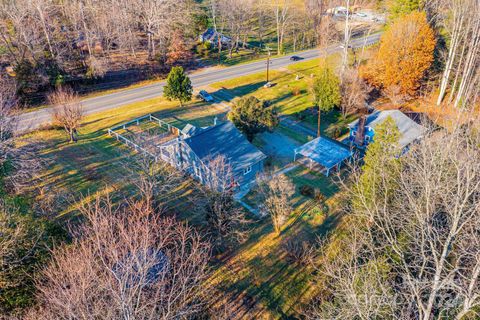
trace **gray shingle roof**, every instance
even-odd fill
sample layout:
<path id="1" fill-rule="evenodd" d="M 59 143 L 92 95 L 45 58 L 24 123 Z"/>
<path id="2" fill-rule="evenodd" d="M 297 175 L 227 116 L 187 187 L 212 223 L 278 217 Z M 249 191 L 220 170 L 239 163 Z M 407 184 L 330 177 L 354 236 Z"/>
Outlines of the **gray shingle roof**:
<path id="1" fill-rule="evenodd" d="M 325 137 L 319 137 L 294 150 L 295 152 L 300 154 L 311 159 L 326 168 L 331 168 L 352 156 L 352 153 L 348 147 L 340 143 Z"/>
<path id="2" fill-rule="evenodd" d="M 367 117 L 366 121 L 366 125 L 374 129 L 379 124 L 385 121 L 390 116 L 395 122 L 399 130 L 401 135 L 399 143 L 400 147 L 405 147 L 411 143 L 415 140 L 420 138 L 426 131 L 426 128 L 417 123 L 402 112 L 398 110 L 384 110 L 380 111 L 376 111 Z M 356 120 L 349 124 L 349 128 L 354 128 L 358 126 L 358 120 Z"/>
<path id="3" fill-rule="evenodd" d="M 266 156 L 248 141 L 240 131 L 230 122 L 226 122 L 205 129 L 200 133 L 184 140 L 202 161 L 207 161 L 218 156 L 224 156 L 231 166 L 233 171 L 242 170 L 266 158 Z"/>

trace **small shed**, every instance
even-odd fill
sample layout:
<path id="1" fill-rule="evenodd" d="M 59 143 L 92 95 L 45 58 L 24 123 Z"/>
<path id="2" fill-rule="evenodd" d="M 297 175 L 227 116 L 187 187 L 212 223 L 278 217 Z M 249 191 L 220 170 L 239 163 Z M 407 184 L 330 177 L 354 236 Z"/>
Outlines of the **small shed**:
<path id="1" fill-rule="evenodd" d="M 188 138 L 192 136 L 196 135 L 200 133 L 204 130 L 203 128 L 199 128 L 189 123 L 181 130 L 182 137 L 184 138 Z"/>
<path id="2" fill-rule="evenodd" d="M 319 137 L 299 147 L 294 150 L 294 161 L 298 160 L 306 164 L 311 170 L 315 167 L 319 167 L 320 171 L 329 177 L 331 170 L 339 170 L 343 162 L 349 160 L 353 155 L 353 153 L 348 146 L 344 145 L 341 143 L 325 137 Z M 297 155 L 303 156 L 300 159 Z"/>

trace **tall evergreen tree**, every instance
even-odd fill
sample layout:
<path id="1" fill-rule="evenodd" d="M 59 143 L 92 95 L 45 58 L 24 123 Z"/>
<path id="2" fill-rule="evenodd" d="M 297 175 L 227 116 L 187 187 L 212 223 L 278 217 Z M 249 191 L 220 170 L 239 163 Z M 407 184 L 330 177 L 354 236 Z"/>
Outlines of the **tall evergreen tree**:
<path id="1" fill-rule="evenodd" d="M 331 110 L 336 106 L 339 106 L 341 102 L 340 86 L 340 82 L 338 78 L 330 69 L 326 67 L 322 67 L 319 77 L 315 80 L 312 87 L 312 91 L 314 100 L 314 104 L 318 107 L 318 119 L 317 136 L 320 136 L 320 119 L 322 111 L 327 112 Z"/>
<path id="2" fill-rule="evenodd" d="M 395 179 L 392 178 L 400 167 L 400 161 L 398 157 L 401 152 L 399 145 L 400 133 L 393 119 L 389 116 L 385 121 L 376 127 L 375 132 L 374 141 L 369 145 L 364 158 L 364 164 L 362 168 L 362 174 L 359 185 L 354 186 L 362 189 L 363 194 L 367 194 L 367 202 L 375 199 L 378 195 L 394 191 L 394 183 Z M 391 188 L 379 188 L 380 185 L 385 186 L 384 180 L 388 180 Z M 381 175 L 385 172 L 389 172 L 392 177 L 385 177 Z"/>
<path id="3" fill-rule="evenodd" d="M 163 94 L 169 101 L 174 100 L 178 100 L 182 108 L 183 103 L 190 101 L 192 98 L 192 94 L 193 90 L 190 79 L 182 67 L 178 66 L 172 68 L 167 78 L 166 83 Z"/>

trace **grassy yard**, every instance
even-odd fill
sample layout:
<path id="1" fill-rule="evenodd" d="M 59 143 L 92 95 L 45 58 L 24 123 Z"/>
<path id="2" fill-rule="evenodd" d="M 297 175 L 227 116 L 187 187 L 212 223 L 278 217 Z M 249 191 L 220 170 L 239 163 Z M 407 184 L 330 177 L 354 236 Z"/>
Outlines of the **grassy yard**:
<path id="1" fill-rule="evenodd" d="M 270 70 L 270 81 L 276 85 L 268 89 L 263 87 L 266 77 L 265 72 L 245 76 L 210 85 L 210 87 L 217 89 L 226 88 L 234 96 L 238 96 L 253 95 L 262 100 L 269 100 L 272 104 L 276 106 L 278 111 L 282 114 L 290 115 L 304 110 L 312 106 L 312 99 L 309 88 L 313 79 L 310 75 L 318 73 L 319 58 L 310 61 L 300 62 L 281 70 Z M 332 55 L 325 61 L 328 65 L 337 66 L 339 59 L 339 55 Z M 295 80 L 298 74 L 300 80 Z"/>
<path id="2" fill-rule="evenodd" d="M 132 158 L 131 150 L 107 135 L 107 129 L 111 127 L 132 119 L 151 113 L 181 128 L 188 122 L 192 121 L 196 125 L 211 125 L 216 114 L 222 116 L 222 110 L 199 101 L 195 101 L 182 108 L 178 107 L 175 102 L 170 102 L 162 98 L 156 98 L 146 101 L 126 106 L 109 111 L 95 114 L 86 117 L 79 131 L 79 141 L 73 144 L 67 143 L 67 138 L 63 130 L 55 128 L 37 131 L 22 137 L 28 143 L 42 143 L 43 147 L 41 155 L 49 164 L 47 168 L 41 175 L 35 185 L 36 190 L 31 190 L 35 201 L 56 201 L 56 199 L 45 199 L 46 195 L 56 194 L 59 199 L 57 216 L 62 217 L 75 210 L 71 205 L 72 200 L 82 198 L 87 202 L 96 192 L 105 193 L 113 192 L 127 196 L 134 192 L 134 188 L 128 178 L 132 173 L 129 164 Z M 138 128 L 134 126 L 128 128 L 127 135 L 131 134 L 145 126 L 152 126 L 147 122 Z M 66 195 L 69 201 L 60 201 Z M 148 127 L 149 130 L 159 130 L 152 127 Z"/>
<path id="3" fill-rule="evenodd" d="M 253 221 L 248 240 L 226 256 L 220 256 L 212 263 L 213 273 L 209 281 L 220 294 L 218 304 L 227 303 L 236 309 L 237 318 L 275 319 L 279 318 L 286 319 L 297 317 L 302 305 L 307 302 L 312 293 L 308 284 L 313 278 L 311 267 L 293 260 L 286 243 L 293 240 L 313 243 L 318 236 L 325 235 L 337 225 L 340 216 L 336 214 L 338 188 L 332 179 L 300 166 L 286 174 L 297 187 L 291 203 L 295 209 L 279 235 L 275 234 L 268 218 Z M 131 177 L 132 151 L 106 134 L 108 128 L 150 113 L 180 128 L 189 123 L 199 126 L 212 125 L 215 117 L 225 119 L 226 107 L 221 105 L 210 105 L 200 101 L 193 101 L 181 109 L 176 102 L 169 102 L 161 97 L 96 114 L 85 117 L 79 132 L 79 142 L 72 144 L 68 143 L 66 135 L 61 129 L 55 128 L 36 131 L 25 136 L 24 140 L 44 145 L 42 157 L 50 162 L 31 192 L 32 196 L 36 202 L 56 201 L 56 219 L 71 219 L 77 212 L 73 204 L 75 200 L 90 201 L 95 193 L 110 194 L 113 200 L 135 196 L 136 190 Z M 226 87 L 228 92 L 237 95 L 253 94 L 262 99 L 269 99 L 277 106 L 283 115 L 292 115 L 311 106 L 308 88 L 310 77 L 319 61 L 309 61 L 293 66 L 287 70 L 272 71 L 272 76 L 277 85 L 269 89 L 263 89 L 263 75 L 253 75 L 215 85 L 219 89 Z M 197 226 L 205 223 L 203 217 L 193 215 L 191 196 L 195 191 L 195 183 L 188 179 L 177 187 L 175 199 L 171 199 L 170 208 L 181 219 L 185 219 Z M 291 148 L 307 142 L 310 138 L 282 124 L 274 133 L 276 138 L 287 137 L 289 142 L 289 148 L 279 162 L 278 168 L 292 161 Z M 302 185 L 307 185 L 321 192 L 327 198 L 328 211 L 314 199 L 299 192 Z M 139 131 L 164 132 L 149 123 L 128 127 L 125 133 L 133 135 Z M 341 121 L 336 113 L 324 115 L 322 120 L 326 128 Z M 256 196 L 254 191 L 246 196 L 245 202 L 256 205 Z M 256 143 L 262 148 L 267 144 L 270 136 L 257 138 Z M 283 140 L 279 140 L 276 151 L 280 151 Z M 307 117 L 301 122 L 307 125 L 311 120 Z M 292 93 L 293 88 L 299 88 L 299 95 Z M 295 74 L 300 74 L 301 80 L 295 81 Z M 48 199 L 53 194 L 56 199 Z"/>
<path id="4" fill-rule="evenodd" d="M 286 174 L 296 184 L 296 192 L 291 201 L 295 209 L 279 234 L 276 234 L 267 218 L 256 223 L 249 240 L 238 249 L 228 260 L 221 263 L 211 278 L 211 282 L 221 293 L 218 297 L 228 297 L 219 299 L 218 303 L 226 304 L 237 313 L 237 320 L 248 313 L 247 319 L 293 319 L 297 318 L 301 309 L 311 299 L 312 293 L 309 285 L 315 274 L 310 265 L 305 265 L 293 259 L 288 244 L 289 242 L 314 244 L 317 238 L 326 235 L 338 225 L 340 216 L 337 209 L 339 203 L 337 197 L 339 189 L 331 179 L 310 171 L 303 167 L 299 167 Z M 299 189 L 302 185 L 308 185 L 319 190 L 327 197 L 326 205 L 330 209 L 326 210 L 313 199 L 300 194 Z M 254 190 L 247 196 L 246 201 L 253 204 L 258 196 Z"/>
<path id="5" fill-rule="evenodd" d="M 310 91 L 311 84 L 318 72 L 320 62 L 325 63 L 334 69 L 339 63 L 340 56 L 337 54 L 321 60 L 317 59 L 301 62 L 291 65 L 287 69 L 269 71 L 271 80 L 275 85 L 270 88 L 264 88 L 265 80 L 265 73 L 258 73 L 237 78 L 210 85 L 214 90 L 213 95 L 220 99 L 227 100 L 237 97 L 243 97 L 252 95 L 262 100 L 269 100 L 281 115 L 289 118 L 310 130 L 313 134 L 307 134 L 294 129 L 290 126 L 283 124 L 278 127 L 276 131 L 303 144 L 315 137 L 317 128 L 317 114 L 313 111 L 312 95 Z M 321 134 L 334 138 L 338 138 L 348 132 L 347 125 L 356 119 L 357 115 L 351 114 L 344 117 L 337 109 L 321 114 Z"/>

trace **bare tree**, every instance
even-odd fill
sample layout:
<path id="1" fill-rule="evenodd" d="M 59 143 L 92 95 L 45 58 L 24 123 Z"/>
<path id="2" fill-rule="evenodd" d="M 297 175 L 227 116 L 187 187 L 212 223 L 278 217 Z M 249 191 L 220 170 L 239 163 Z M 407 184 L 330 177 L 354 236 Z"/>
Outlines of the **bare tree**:
<path id="1" fill-rule="evenodd" d="M 349 226 L 349 230 L 343 234 L 336 235 L 329 239 L 320 239 L 317 253 L 314 266 L 318 273 L 317 282 L 326 294 L 317 296 L 304 312 L 307 319 L 361 319 L 388 318 L 393 314 L 396 306 L 387 278 L 385 261 L 380 258 L 376 258 L 368 244 L 367 236 L 358 226 L 358 222 L 353 219 L 346 218 L 346 222 Z M 334 300 L 329 296 L 333 291 Z"/>
<path id="2" fill-rule="evenodd" d="M 14 109 L 16 105 L 16 101 L 12 84 L 4 78 L 0 78 L 0 165 L 3 165 L 6 160 L 8 159 L 14 148 L 13 139 L 15 133 L 17 120 L 14 113 Z"/>
<path id="3" fill-rule="evenodd" d="M 368 85 L 359 77 L 358 70 L 352 68 L 344 71 L 344 72 L 341 78 L 341 95 L 342 99 L 341 104 L 341 110 L 344 117 L 348 114 L 365 108 L 365 104 L 367 99 L 368 93 Z"/>
<path id="4" fill-rule="evenodd" d="M 226 23 L 226 26 L 229 31 L 229 35 L 232 39 L 228 43 L 229 58 L 231 58 L 234 51 L 238 49 L 241 42 L 248 37 L 248 33 L 251 29 L 249 24 L 254 12 L 254 3 L 250 0 L 240 0 L 230 1 L 220 0 L 222 1 L 217 1 L 219 14 L 221 15 Z M 246 46 L 244 42 L 242 46 Z"/>
<path id="5" fill-rule="evenodd" d="M 122 205 L 116 208 L 109 199 L 103 201 L 97 198 L 94 202 L 83 207 L 81 211 L 86 218 L 85 224 L 79 227 L 72 245 L 60 247 L 54 250 L 52 262 L 48 265 L 38 283 L 40 310 L 37 316 L 46 319 L 163 319 L 190 318 L 200 311 L 203 303 L 202 297 L 206 292 L 203 286 L 209 254 L 209 248 L 192 228 L 171 219 L 160 218 L 140 203 Z"/>
<path id="6" fill-rule="evenodd" d="M 448 33 L 450 38 L 444 70 L 441 80 L 437 102 L 437 106 L 441 104 L 449 87 L 450 91 L 449 103 L 453 102 L 456 107 L 469 105 L 473 105 L 471 100 L 478 100 L 478 89 L 480 81 L 479 60 L 480 62 L 480 23 L 477 18 L 480 13 L 480 3 L 475 0 L 446 0 L 437 2 L 441 4 L 434 7 L 439 17 L 438 20 L 441 25 Z"/>
<path id="7" fill-rule="evenodd" d="M 34 249 L 37 241 L 41 235 L 40 229 L 37 234 L 33 237 L 30 228 L 27 224 L 28 220 L 22 218 L 17 209 L 6 201 L 2 199 L 0 202 L 0 231 L 2 235 L 0 238 L 0 286 L 2 290 L 7 290 L 12 287 L 20 285 L 22 280 L 24 280 L 25 275 L 13 275 L 16 268 L 20 268 L 24 260 L 27 260 L 34 253 Z"/>
<path id="8" fill-rule="evenodd" d="M 5 319 L 13 319 L 15 314 L 19 313 L 20 309 L 32 304 L 33 300 L 35 284 L 34 285 L 33 277 L 39 269 L 39 264 L 48 254 L 48 250 L 52 234 L 46 226 L 45 221 L 38 217 L 34 217 L 19 206 L 15 205 L 11 199 L 7 199 L 3 196 L 0 200 L 0 304 L 0 318 Z"/>
<path id="9" fill-rule="evenodd" d="M 53 119 L 62 126 L 69 136 L 70 142 L 77 142 L 77 131 L 83 118 L 83 110 L 79 99 L 77 95 L 72 89 L 60 88 L 49 95 L 48 100 L 53 106 Z"/>
<path id="10" fill-rule="evenodd" d="M 284 53 L 284 39 L 286 30 L 290 19 L 290 15 L 291 3 L 287 0 L 279 1 L 281 0 L 275 0 L 274 7 L 275 20 L 276 24 L 277 44 L 277 55 Z"/>
<path id="11" fill-rule="evenodd" d="M 194 200 L 199 208 L 204 213 L 214 248 L 219 251 L 232 248 L 232 246 L 242 242 L 247 239 L 248 232 L 247 228 L 248 222 L 243 209 L 234 201 L 232 184 L 233 178 L 231 167 L 224 156 L 218 156 L 207 162 L 209 177 L 206 187 L 201 187 L 200 190 L 203 196 L 199 199 Z"/>
<path id="12" fill-rule="evenodd" d="M 476 119 L 476 127 L 456 128 L 451 132 L 442 131 L 433 133 L 414 146 L 400 159 L 395 160 L 400 165 L 392 166 L 380 166 L 375 168 L 375 182 L 368 182 L 359 174 L 354 174 L 353 199 L 349 226 L 342 245 L 339 241 L 330 242 L 336 254 L 321 272 L 332 283 L 329 287 L 331 295 L 323 300 L 331 301 L 315 315 L 320 318 L 329 307 L 340 317 L 365 319 L 378 318 L 414 318 L 427 320 L 442 317 L 457 319 L 468 317 L 477 318 L 480 304 L 480 247 L 478 243 L 478 233 L 480 229 L 480 165 L 477 160 L 480 156 L 478 123 Z"/>
<path id="13" fill-rule="evenodd" d="M 284 223 L 285 223 L 292 211 L 292 208 L 290 203 L 290 199 L 293 195 L 295 191 L 295 187 L 288 177 L 283 174 L 278 175 L 259 177 L 258 181 L 259 191 L 263 198 L 263 203 L 266 213 L 270 215 L 274 228 L 275 232 L 279 234 Z"/>
<path id="14" fill-rule="evenodd" d="M 35 178 L 46 162 L 38 155 L 38 150 L 42 145 L 37 141 L 27 141 L 24 138 L 21 146 L 17 145 L 18 138 L 17 133 L 17 127 L 18 119 L 15 111 L 17 104 L 14 92 L 14 86 L 8 79 L 0 78 L 0 166 L 3 172 L 5 186 L 8 191 L 13 191 L 18 192 L 25 187 L 31 185 L 31 179 Z M 8 168 L 4 167 L 8 162 Z"/>
<path id="15" fill-rule="evenodd" d="M 149 209 L 157 213 L 163 213 L 171 200 L 176 196 L 177 187 L 185 181 L 181 173 L 176 170 L 167 163 L 163 161 L 157 161 L 153 156 L 146 154 L 140 153 L 129 157 L 125 165 L 132 169 L 129 178 L 136 187 L 139 192 L 141 199 Z M 131 138 L 133 142 L 146 150 L 152 147 L 151 135 L 147 134 L 141 134 Z M 156 150 L 150 150 L 153 154 Z"/>
<path id="16" fill-rule="evenodd" d="M 343 45 L 342 56 L 341 75 L 343 75 L 348 66 L 348 51 L 350 44 L 350 40 L 352 32 L 352 29 L 350 21 L 350 11 L 351 9 L 350 4 L 350 0 L 345 0 L 346 14 L 346 16 L 344 28 L 344 32 Z"/>

